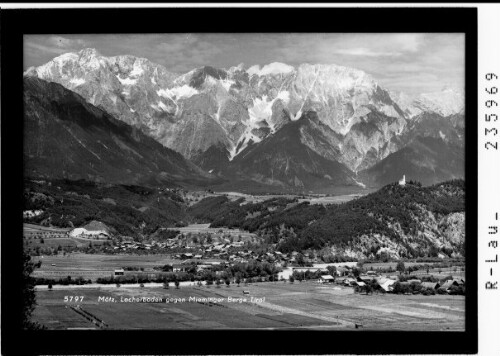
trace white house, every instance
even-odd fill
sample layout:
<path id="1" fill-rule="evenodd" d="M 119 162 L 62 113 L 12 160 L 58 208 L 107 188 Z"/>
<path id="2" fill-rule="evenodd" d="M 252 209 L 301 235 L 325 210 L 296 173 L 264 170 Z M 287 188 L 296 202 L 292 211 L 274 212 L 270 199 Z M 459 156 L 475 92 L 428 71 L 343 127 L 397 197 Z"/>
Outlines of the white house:
<path id="1" fill-rule="evenodd" d="M 386 292 L 391 292 L 393 288 L 393 285 L 397 282 L 394 280 L 388 279 L 384 279 L 386 280 L 380 281 L 378 282 L 381 288 Z"/>
<path id="2" fill-rule="evenodd" d="M 318 281 L 320 283 L 332 283 L 336 280 L 330 275 L 322 275 Z"/>
<path id="3" fill-rule="evenodd" d="M 95 236 L 104 235 L 109 237 L 109 233 L 104 230 L 88 230 L 84 228 L 75 228 L 68 234 L 72 237 L 80 237 Z"/>
<path id="4" fill-rule="evenodd" d="M 405 176 L 404 174 L 403 177 L 400 181 L 399 179 L 399 185 L 404 186 L 405 186 L 406 183 Z"/>

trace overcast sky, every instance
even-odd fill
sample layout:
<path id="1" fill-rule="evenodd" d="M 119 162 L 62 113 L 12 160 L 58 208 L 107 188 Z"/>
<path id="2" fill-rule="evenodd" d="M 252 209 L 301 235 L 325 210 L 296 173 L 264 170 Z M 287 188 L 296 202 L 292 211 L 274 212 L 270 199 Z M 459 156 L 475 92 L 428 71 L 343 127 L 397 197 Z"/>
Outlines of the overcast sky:
<path id="1" fill-rule="evenodd" d="M 224 68 L 244 63 L 246 68 L 256 64 L 263 65 L 273 62 L 281 62 L 296 66 L 302 63 L 310 63 L 337 64 L 360 69 L 370 74 L 385 88 L 415 94 L 438 91 L 447 86 L 463 89 L 465 68 L 465 38 L 463 34 L 426 34 L 197 34 L 113 35 L 33 35 L 25 36 L 24 51 L 24 68 L 40 65 L 63 53 L 76 51 L 86 48 L 96 48 L 103 56 L 111 56 L 128 54 L 147 58 L 153 62 L 161 64 L 173 72 L 184 73 L 196 67 L 207 65 Z"/>

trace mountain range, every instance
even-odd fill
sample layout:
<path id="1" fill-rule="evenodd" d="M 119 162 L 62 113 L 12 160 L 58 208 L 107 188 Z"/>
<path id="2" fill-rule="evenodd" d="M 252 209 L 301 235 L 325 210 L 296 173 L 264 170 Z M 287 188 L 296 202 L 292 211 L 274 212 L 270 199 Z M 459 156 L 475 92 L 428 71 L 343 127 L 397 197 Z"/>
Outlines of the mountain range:
<path id="1" fill-rule="evenodd" d="M 187 160 L 180 154 L 163 146 L 136 128 L 117 120 L 109 114 L 85 101 L 81 96 L 56 83 L 50 83 L 34 77 L 25 77 L 24 82 L 24 159 L 25 175 L 34 177 L 80 179 L 101 182 L 154 185 L 161 184 L 179 187 L 179 183 L 196 185 L 215 182 L 219 179 L 211 175 Z"/>
<path id="2" fill-rule="evenodd" d="M 253 66 L 246 69 L 243 64 L 226 69 L 207 66 L 194 69 L 184 74 L 174 73 L 146 59 L 127 55 L 111 57 L 102 56 L 94 49 L 85 49 L 79 52 L 64 54 L 39 67 L 31 67 L 25 73 L 25 87 L 34 92 L 32 77 L 59 84 L 87 102 L 79 102 L 87 111 L 98 112 L 107 119 L 123 122 L 129 133 L 149 138 L 163 146 L 163 151 L 171 155 L 178 151 L 183 173 L 173 180 L 179 181 L 188 176 L 206 185 L 236 181 L 280 190 L 307 191 L 327 190 L 342 186 L 358 189 L 368 186 L 377 187 L 398 179 L 404 174 L 409 179 L 418 180 L 427 185 L 464 176 L 464 94 L 460 91 L 447 88 L 438 93 L 427 93 L 414 97 L 384 89 L 368 74 L 360 70 L 331 64 L 302 64 L 296 67 L 277 62 L 262 66 Z M 64 96 L 57 96 L 49 103 L 51 115 L 60 120 L 61 109 L 53 111 L 56 101 L 61 107 L 65 105 Z M 99 140 L 90 129 L 81 125 L 87 140 Z M 138 164 L 151 165 L 149 156 L 145 153 Z M 37 109 L 34 105 L 26 115 L 36 116 Z M 131 151 L 116 146 L 122 153 Z M 148 168 L 154 175 L 156 170 Z"/>

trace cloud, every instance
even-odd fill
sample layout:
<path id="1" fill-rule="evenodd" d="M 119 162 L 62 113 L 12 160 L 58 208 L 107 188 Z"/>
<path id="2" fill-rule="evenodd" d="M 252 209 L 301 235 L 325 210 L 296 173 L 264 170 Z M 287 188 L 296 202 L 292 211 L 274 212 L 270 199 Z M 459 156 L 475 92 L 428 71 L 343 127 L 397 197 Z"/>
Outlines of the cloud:
<path id="1" fill-rule="evenodd" d="M 60 36 L 52 36 L 48 38 L 48 43 L 58 48 L 65 49 L 71 49 L 84 47 L 87 45 L 87 41 L 80 39 L 71 39 Z"/>
<path id="2" fill-rule="evenodd" d="M 395 47 L 399 49 L 404 52 L 414 52 L 418 51 L 423 40 L 422 34 L 409 33 L 407 34 L 389 34 L 387 40 L 387 45 Z"/>
<path id="3" fill-rule="evenodd" d="M 379 57 L 382 56 L 397 56 L 401 55 L 401 53 L 395 52 L 375 52 L 369 49 L 360 47 L 361 48 L 354 48 L 341 50 L 337 50 L 336 53 L 344 55 L 359 56 Z"/>
<path id="4" fill-rule="evenodd" d="M 423 39 L 423 34 L 378 34 L 292 34 L 284 38 L 277 50 L 285 61 L 298 62 L 308 62 L 331 63 L 344 59 L 343 56 L 356 57 L 394 57 L 403 56 L 410 53 L 418 52 L 421 47 Z"/>
<path id="5" fill-rule="evenodd" d="M 38 43 L 30 42 L 25 43 L 24 50 L 29 52 L 32 53 L 37 51 L 40 52 L 48 53 L 53 54 L 62 54 L 68 51 L 66 49 L 49 46 L 43 45 Z"/>
<path id="6" fill-rule="evenodd" d="M 39 65 L 47 62 L 55 57 L 65 53 L 78 51 L 90 45 L 89 42 L 79 38 L 70 38 L 57 35 L 52 35 L 48 36 L 42 35 L 26 35 L 24 38 L 24 65 L 25 69 L 34 65 Z"/>
<path id="7" fill-rule="evenodd" d="M 217 56 L 229 49 L 227 43 L 220 38 L 216 38 L 212 35 L 184 34 L 185 35 L 169 36 L 155 46 L 155 56 L 162 58 L 161 64 L 165 65 L 170 70 L 181 72 L 185 72 L 200 66 L 213 64 Z"/>

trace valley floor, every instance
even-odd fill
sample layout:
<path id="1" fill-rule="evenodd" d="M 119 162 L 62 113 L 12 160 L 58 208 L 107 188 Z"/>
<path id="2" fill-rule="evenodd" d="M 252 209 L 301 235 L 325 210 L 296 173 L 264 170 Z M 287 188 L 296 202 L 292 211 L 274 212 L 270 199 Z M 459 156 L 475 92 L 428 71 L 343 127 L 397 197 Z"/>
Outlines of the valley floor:
<path id="1" fill-rule="evenodd" d="M 465 327 L 465 298 L 461 296 L 439 295 L 435 296 L 379 294 L 367 295 L 354 293 L 352 288 L 330 285 L 322 285 L 312 281 L 298 283 L 270 282 L 236 286 L 196 286 L 185 283 L 178 289 L 172 286 L 167 290 L 157 285 L 143 288 L 136 286 L 108 286 L 89 288 L 74 286 L 49 291 L 40 285 L 36 292 L 38 305 L 34 313 L 34 319 L 51 329 L 92 328 L 115 329 L 270 329 L 308 328 L 313 329 L 354 329 L 357 325 L 359 330 L 388 330 L 463 331 Z M 162 302 L 129 302 L 133 298 L 162 298 Z M 65 297 L 81 297 L 77 302 L 64 302 Z M 216 298 L 211 301 L 203 298 Z"/>

